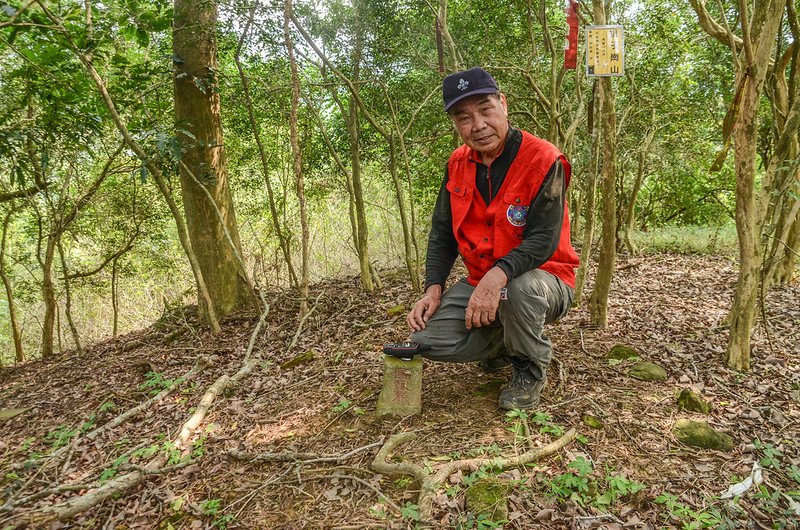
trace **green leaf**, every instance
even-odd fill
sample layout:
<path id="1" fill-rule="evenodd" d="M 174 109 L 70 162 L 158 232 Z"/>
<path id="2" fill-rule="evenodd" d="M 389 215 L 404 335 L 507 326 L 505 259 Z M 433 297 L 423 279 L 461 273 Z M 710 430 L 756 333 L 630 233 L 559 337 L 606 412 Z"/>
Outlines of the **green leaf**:
<path id="1" fill-rule="evenodd" d="M 414 521 L 419 521 L 420 519 L 419 507 L 415 504 L 408 502 L 406 502 L 405 506 L 400 508 L 401 516 Z"/>
<path id="2" fill-rule="evenodd" d="M 122 54 L 116 53 L 111 59 L 112 65 L 120 67 L 127 66 L 129 63 L 129 59 Z"/>
<path id="3" fill-rule="evenodd" d="M 145 29 L 141 28 L 136 28 L 135 33 L 135 39 L 138 44 L 142 47 L 147 47 L 150 41 L 149 34 Z"/>
<path id="4" fill-rule="evenodd" d="M 146 182 L 146 179 L 148 175 L 148 171 L 146 167 L 142 165 L 139 170 L 139 174 L 141 182 L 144 183 Z"/>
<path id="5" fill-rule="evenodd" d="M 575 470 L 578 476 L 582 477 L 591 474 L 593 467 L 591 462 L 582 457 L 578 457 L 573 461 L 569 463 L 567 467 Z"/>
<path id="6" fill-rule="evenodd" d="M 117 474 L 117 470 L 115 467 L 111 467 L 104 470 L 101 474 L 99 478 L 99 482 L 104 482 L 112 478 Z"/>
<path id="7" fill-rule="evenodd" d="M 152 22 L 151 27 L 152 31 L 165 31 L 171 28 L 172 24 L 172 10 L 170 9 L 166 15 Z"/>

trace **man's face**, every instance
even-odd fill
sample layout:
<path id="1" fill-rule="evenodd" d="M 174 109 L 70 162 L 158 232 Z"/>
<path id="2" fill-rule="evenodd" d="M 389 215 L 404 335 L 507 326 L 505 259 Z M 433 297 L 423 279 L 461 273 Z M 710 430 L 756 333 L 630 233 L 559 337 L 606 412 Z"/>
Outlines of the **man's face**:
<path id="1" fill-rule="evenodd" d="M 462 140 L 469 146 L 483 155 L 496 156 L 503 145 L 509 128 L 507 116 L 507 103 L 504 95 L 497 96 L 491 95 L 477 95 L 469 97 L 455 104 L 450 113 L 451 118 Z"/>

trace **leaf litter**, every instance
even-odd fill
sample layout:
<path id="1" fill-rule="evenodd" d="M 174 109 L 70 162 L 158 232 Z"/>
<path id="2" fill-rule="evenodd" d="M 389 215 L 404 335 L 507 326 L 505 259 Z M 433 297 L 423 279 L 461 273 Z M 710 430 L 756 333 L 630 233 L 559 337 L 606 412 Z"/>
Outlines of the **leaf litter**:
<path id="1" fill-rule="evenodd" d="M 508 474 L 515 486 L 509 496 L 509 528 L 637 528 L 733 526 L 749 521 L 761 528 L 796 525 L 797 494 L 800 483 L 800 286 L 772 289 L 765 306 L 769 335 L 761 321 L 753 332 L 752 368 L 746 375 L 726 369 L 723 359 L 727 331 L 723 324 L 735 284 L 735 268 L 727 258 L 668 255 L 620 260 L 609 300 L 609 327 L 603 330 L 590 327 L 586 308 L 578 308 L 548 330 L 557 358 L 538 416 L 531 411 L 527 419 L 534 445 L 550 442 L 555 428 L 577 427 L 584 438 L 561 456 Z M 409 309 L 416 299 L 400 274 L 385 272 L 385 289 L 372 295 L 359 292 L 357 278 L 323 281 L 311 289 L 319 304 L 290 349 L 298 328 L 298 301 L 290 292 L 270 292 L 271 312 L 255 348 L 261 360 L 256 372 L 217 401 L 193 441 L 194 463 L 165 475 L 153 475 L 145 484 L 53 528 L 76 526 L 88 528 L 405 528 L 414 525 L 414 505 L 419 486 L 411 478 L 378 476 L 369 466 L 377 447 L 338 461 L 299 462 L 346 454 L 401 431 L 415 430 L 420 436 L 393 458 L 438 465 L 445 460 L 526 450 L 496 402 L 503 374 L 484 375 L 475 365 L 425 364 L 422 415 L 384 420 L 373 415 L 382 377 L 381 344 L 406 337 L 405 314 L 391 317 L 399 304 Z M 144 330 L 88 347 L 82 356 L 73 353 L 0 371 L 0 409 L 29 409 L 3 422 L 1 444 L 0 525 L 38 507 L 65 500 L 104 477 L 145 460 L 147 450 L 159 452 L 213 381 L 239 367 L 258 314 L 239 314 L 227 319 L 220 335 L 207 333 L 186 310 Z M 732 453 L 699 450 L 679 444 L 670 431 L 679 418 L 702 419 L 735 439 Z M 475 469 L 470 476 L 460 476 L 436 497 L 436 527 L 471 527 L 462 494 L 466 483 L 492 470 Z M 90 440 L 83 434 L 144 401 L 187 372 L 202 357 L 207 365 L 145 412 Z M 661 365 L 669 376 L 665 382 L 641 382 L 626 375 L 632 360 L 608 363 L 607 352 L 617 343 L 632 345 L 642 359 Z M 714 405 L 705 417 L 679 410 L 675 397 L 688 387 Z M 764 479 L 733 501 L 719 500 L 720 493 L 749 476 L 757 463 Z M 253 455 L 282 453 L 298 455 L 298 461 L 250 461 L 231 458 L 231 450 Z M 604 504 L 602 494 L 625 479 L 644 486 Z M 560 497 L 555 491 L 566 478 L 595 488 Z M 602 429 L 590 429 L 581 421 L 586 414 L 602 421 Z M 303 353 L 311 360 L 286 370 L 280 367 Z M 31 499 L 9 510 L 8 502 Z"/>

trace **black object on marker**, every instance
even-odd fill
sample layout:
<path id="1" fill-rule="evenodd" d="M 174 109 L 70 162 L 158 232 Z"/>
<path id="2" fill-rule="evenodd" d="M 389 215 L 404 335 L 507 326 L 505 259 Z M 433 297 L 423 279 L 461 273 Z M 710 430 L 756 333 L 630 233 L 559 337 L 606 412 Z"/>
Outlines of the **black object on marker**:
<path id="1" fill-rule="evenodd" d="M 431 347 L 417 342 L 407 341 L 402 342 L 393 342 L 384 344 L 383 349 L 383 353 L 400 359 L 405 361 L 409 361 L 416 355 L 431 349 Z"/>

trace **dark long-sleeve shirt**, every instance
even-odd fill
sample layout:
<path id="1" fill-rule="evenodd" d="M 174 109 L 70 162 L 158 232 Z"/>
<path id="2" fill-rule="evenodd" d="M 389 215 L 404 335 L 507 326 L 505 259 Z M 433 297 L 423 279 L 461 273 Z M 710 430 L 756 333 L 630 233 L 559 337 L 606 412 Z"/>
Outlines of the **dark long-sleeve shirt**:
<path id="1" fill-rule="evenodd" d="M 509 281 L 526 272 L 542 265 L 552 256 L 558 246 L 563 220 L 566 188 L 564 167 L 558 158 L 550 168 L 540 188 L 531 201 L 521 243 L 495 263 L 507 276 Z M 446 167 L 444 177 L 434 208 L 426 261 L 426 279 L 425 288 L 434 284 L 444 285 L 458 254 L 457 241 L 453 233 L 450 194 L 446 188 L 448 173 Z M 522 141 L 522 134 L 518 129 L 510 128 L 503 151 L 489 167 L 476 161 L 476 189 L 483 197 L 487 205 L 496 198 L 511 164 L 517 155 Z"/>

